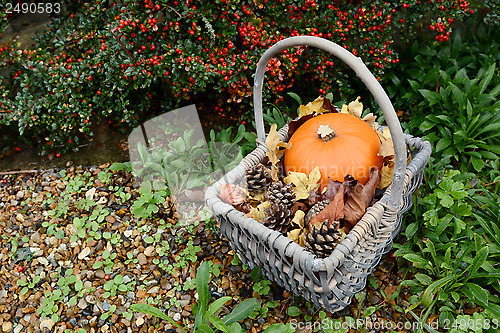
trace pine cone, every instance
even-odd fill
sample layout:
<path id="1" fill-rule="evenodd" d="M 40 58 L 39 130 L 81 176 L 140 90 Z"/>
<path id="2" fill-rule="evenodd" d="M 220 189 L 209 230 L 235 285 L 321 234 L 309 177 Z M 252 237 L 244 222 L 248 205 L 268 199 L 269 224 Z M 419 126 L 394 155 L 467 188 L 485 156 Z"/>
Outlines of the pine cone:
<path id="1" fill-rule="evenodd" d="M 293 212 L 290 208 L 283 205 L 279 205 L 273 204 L 273 205 L 265 209 L 264 214 L 265 212 L 265 216 L 262 220 L 262 223 L 269 228 L 280 232 L 284 233 L 288 232 L 288 230 L 291 224 L 291 220 L 293 219 Z"/>
<path id="2" fill-rule="evenodd" d="M 308 226 L 311 219 L 318 214 L 329 204 L 331 200 L 326 199 L 319 202 L 312 207 L 310 209 L 306 215 L 304 219 L 305 225 Z"/>
<path id="3" fill-rule="evenodd" d="M 282 205 L 290 209 L 295 202 L 295 194 L 293 189 L 293 185 L 289 184 L 284 184 L 280 181 L 271 184 L 268 189 L 267 194 L 268 200 L 274 205 Z"/>
<path id="4" fill-rule="evenodd" d="M 262 192 L 267 189 L 271 182 L 271 177 L 270 170 L 263 165 L 264 164 L 259 163 L 259 164 L 247 170 L 246 174 L 247 186 L 248 191 L 252 194 L 257 194 Z"/>
<path id="5" fill-rule="evenodd" d="M 321 226 L 312 225 L 310 232 L 306 235 L 305 239 L 305 243 L 304 248 L 313 253 L 317 256 L 321 258 L 325 258 L 329 256 L 333 251 L 335 247 L 345 236 L 343 229 L 338 229 L 338 222 L 334 222 L 334 224 L 330 227 L 328 227 L 330 221 L 326 220 L 321 223 Z"/>

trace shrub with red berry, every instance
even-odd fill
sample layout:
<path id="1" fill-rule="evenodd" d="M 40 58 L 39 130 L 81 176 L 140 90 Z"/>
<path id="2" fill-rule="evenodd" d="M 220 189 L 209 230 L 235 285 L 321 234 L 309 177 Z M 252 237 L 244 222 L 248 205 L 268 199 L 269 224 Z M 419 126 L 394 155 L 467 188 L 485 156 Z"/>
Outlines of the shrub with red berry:
<path id="1" fill-rule="evenodd" d="M 152 108 L 174 108 L 196 95 L 213 102 L 217 111 L 226 115 L 230 103 L 232 113 L 249 111 L 252 77 L 258 60 L 266 48 L 287 37 L 307 34 L 330 39 L 361 57 L 373 73 L 379 77 L 399 62 L 396 44 L 405 45 L 427 26 L 437 41 L 446 41 L 452 24 L 474 14 L 494 11 L 499 7 L 489 0 L 475 10 L 467 0 L 381 1 L 338 1 L 292 0 L 270 1 L 218 0 L 212 1 L 123 0 L 116 4 L 101 0 L 83 1 L 68 1 L 75 10 L 69 11 L 53 22 L 46 33 L 36 38 L 32 48 L 17 51 L 13 45 L 0 45 L 0 65 L 14 69 L 0 83 L 0 127 L 13 126 L 24 136 L 35 139 L 46 149 L 62 151 L 79 145 L 78 139 L 90 134 L 91 124 L 106 120 L 126 129 L 136 126 L 150 116 Z M 346 70 L 330 54 L 297 46 L 268 63 L 266 100 L 274 102 L 282 100 L 285 92 L 292 90 L 315 95 L 332 90 L 340 93 L 349 87 Z"/>

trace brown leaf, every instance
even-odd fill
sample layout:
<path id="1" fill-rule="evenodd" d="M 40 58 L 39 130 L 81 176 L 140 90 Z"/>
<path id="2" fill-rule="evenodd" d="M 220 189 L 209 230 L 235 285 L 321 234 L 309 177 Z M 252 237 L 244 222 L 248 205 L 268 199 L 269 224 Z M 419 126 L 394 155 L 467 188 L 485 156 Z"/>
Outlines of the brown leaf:
<path id="1" fill-rule="evenodd" d="M 303 116 L 294 120 L 292 120 L 289 124 L 288 134 L 288 138 L 291 138 L 292 136 L 299 127 L 308 120 L 314 117 L 314 114 L 308 114 L 310 115 Z"/>
<path id="2" fill-rule="evenodd" d="M 337 193 L 338 190 L 342 184 L 342 182 L 330 180 L 332 179 L 328 178 L 329 182 L 325 192 L 323 194 L 323 198 L 326 199 L 333 200 L 333 199 Z"/>
<path id="3" fill-rule="evenodd" d="M 380 171 L 372 168 L 368 182 L 364 185 L 358 182 L 354 186 L 349 189 L 347 193 L 343 212 L 345 222 L 344 227 L 348 233 L 352 228 L 362 217 L 365 213 L 374 196 L 376 188 L 380 180 Z"/>
<path id="4" fill-rule="evenodd" d="M 299 201 L 297 201 L 292 205 L 291 210 L 294 215 L 295 215 L 297 211 L 301 210 L 305 212 L 306 210 L 307 212 L 308 207 L 307 205 Z"/>
<path id="5" fill-rule="evenodd" d="M 310 191 L 309 194 L 308 202 L 309 206 L 313 206 L 319 202 L 323 200 L 322 197 L 322 195 L 318 193 L 317 189 L 316 191 Z"/>
<path id="6" fill-rule="evenodd" d="M 331 202 L 319 213 L 310 220 L 309 228 L 313 227 L 314 225 L 318 226 L 325 220 L 329 220 L 330 224 L 340 220 L 340 219 L 344 217 L 344 202 L 345 184 L 341 183 L 340 187 L 338 189 L 336 194 Z"/>
<path id="7" fill-rule="evenodd" d="M 331 102 L 328 98 L 324 98 L 324 102 L 322 106 L 322 108 L 326 111 L 323 113 L 339 113 L 339 111 Z"/>

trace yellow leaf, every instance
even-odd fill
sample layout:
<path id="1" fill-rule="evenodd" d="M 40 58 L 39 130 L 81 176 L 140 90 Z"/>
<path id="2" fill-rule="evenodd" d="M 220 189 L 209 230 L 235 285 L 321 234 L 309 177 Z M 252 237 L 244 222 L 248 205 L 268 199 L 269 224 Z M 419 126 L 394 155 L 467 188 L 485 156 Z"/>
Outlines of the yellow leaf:
<path id="1" fill-rule="evenodd" d="M 292 223 L 300 227 L 300 228 L 304 228 L 304 222 L 305 212 L 304 212 L 301 210 L 297 210 L 297 211 L 295 214 L 293 220 L 292 218 Z"/>
<path id="2" fill-rule="evenodd" d="M 271 203 L 268 201 L 266 201 L 260 204 L 255 208 L 252 207 L 249 214 L 250 216 L 251 217 L 260 222 L 261 222 L 264 217 L 265 217 L 265 212 L 264 214 L 265 209 L 271 206 Z"/>
<path id="3" fill-rule="evenodd" d="M 372 113 L 368 113 L 362 120 L 364 121 L 369 125 L 375 130 L 378 130 L 379 126 L 380 125 L 376 122 L 377 116 L 376 116 Z"/>
<path id="4" fill-rule="evenodd" d="M 299 238 L 302 233 L 302 230 L 300 229 L 295 229 L 287 233 L 287 237 L 296 243 L 299 244 Z"/>
<path id="5" fill-rule="evenodd" d="M 273 180 L 276 181 L 278 180 L 278 169 L 277 164 L 283 155 L 286 150 L 280 150 L 280 148 L 284 148 L 289 149 L 291 146 L 291 144 L 282 142 L 277 131 L 277 124 L 272 124 L 270 131 L 266 139 L 266 146 L 268 150 L 266 154 L 268 157 L 272 165 L 271 170 L 271 175 Z"/>
<path id="6" fill-rule="evenodd" d="M 386 165 L 383 166 L 381 172 L 381 179 L 378 185 L 378 188 L 383 189 L 387 188 L 392 182 L 392 179 L 394 167 L 394 163 L 392 160 L 392 163 L 390 162 Z"/>
<path id="7" fill-rule="evenodd" d="M 321 174 L 319 170 L 319 167 L 315 167 L 308 176 L 304 173 L 296 172 L 289 172 L 288 176 L 283 179 L 285 183 L 294 185 L 294 191 L 296 196 L 296 200 L 307 199 L 310 191 L 315 191 L 319 188 L 320 184 L 318 183 L 321 178 Z"/>
<path id="8" fill-rule="evenodd" d="M 378 155 L 383 157 L 394 156 L 394 149 L 393 142 L 391 138 L 388 139 L 383 141 L 380 147 Z"/>
<path id="9" fill-rule="evenodd" d="M 324 97 L 318 97 L 318 98 L 304 106 L 305 105 L 301 105 L 299 108 L 299 118 L 306 115 L 313 114 L 311 113 L 321 114 L 326 110 L 322 108 L 324 101 Z"/>
<path id="10" fill-rule="evenodd" d="M 363 104 L 359 101 L 360 99 L 359 95 L 356 100 L 349 103 L 348 107 L 349 113 L 359 118 L 361 118 L 361 117 L 363 110 Z"/>

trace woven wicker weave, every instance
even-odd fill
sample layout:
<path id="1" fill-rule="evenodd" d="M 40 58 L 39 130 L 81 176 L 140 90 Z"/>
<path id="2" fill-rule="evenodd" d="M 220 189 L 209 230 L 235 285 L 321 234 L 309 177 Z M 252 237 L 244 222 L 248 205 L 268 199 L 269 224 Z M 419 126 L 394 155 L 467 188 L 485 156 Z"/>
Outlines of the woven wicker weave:
<path id="1" fill-rule="evenodd" d="M 330 312 L 339 311 L 349 304 L 352 296 L 364 288 L 367 277 L 379 262 L 382 255 L 388 251 L 393 240 L 397 235 L 401 227 L 402 215 L 412 206 L 412 194 L 420 185 L 424 169 L 431 152 L 431 145 L 422 139 L 403 134 L 397 117 L 391 104 L 382 88 L 360 60 L 344 49 L 329 41 L 317 37 L 301 36 L 289 38 L 277 43 L 264 54 L 258 64 L 255 82 L 254 99 L 258 139 L 261 143 L 265 141 L 261 102 L 263 73 L 268 60 L 274 55 L 291 46 L 304 45 L 319 47 L 336 55 L 354 69 L 375 97 L 384 114 L 394 142 L 396 160 L 392 184 L 385 192 L 382 199 L 369 208 L 363 217 L 337 247 L 329 257 L 320 259 L 277 231 L 271 230 L 255 220 L 246 216 L 218 198 L 217 192 L 222 184 L 237 184 L 244 181 L 246 170 L 258 164 L 264 158 L 267 148 L 261 144 L 241 161 L 239 165 L 205 191 L 206 203 L 220 223 L 220 228 L 243 263 L 252 268 L 258 266 L 266 277 L 287 289 Z M 284 126 L 279 132 L 282 141 L 287 141 L 288 126 Z M 410 149 L 412 157 L 411 162 L 406 166 L 406 146 Z"/>

